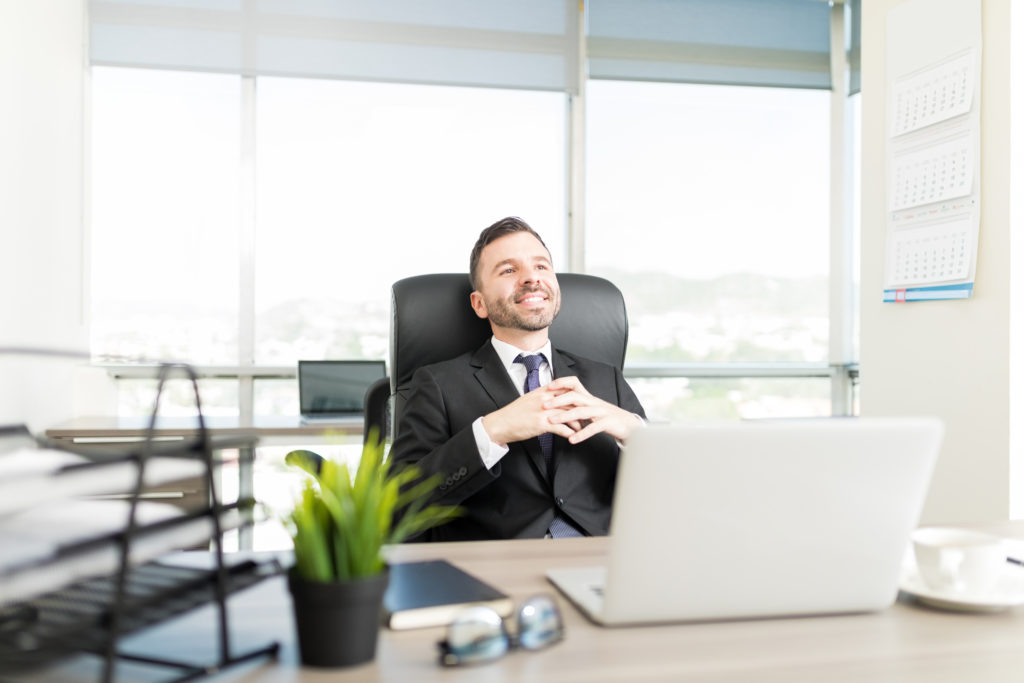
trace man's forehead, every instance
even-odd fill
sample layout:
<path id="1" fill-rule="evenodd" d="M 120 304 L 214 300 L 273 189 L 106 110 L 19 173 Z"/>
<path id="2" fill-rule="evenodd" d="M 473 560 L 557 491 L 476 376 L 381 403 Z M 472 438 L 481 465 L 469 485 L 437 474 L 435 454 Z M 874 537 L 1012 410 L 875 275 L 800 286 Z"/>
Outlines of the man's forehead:
<path id="1" fill-rule="evenodd" d="M 484 248 L 482 256 L 496 263 L 525 258 L 532 261 L 541 260 L 550 262 L 550 255 L 543 243 L 530 233 L 524 232 L 519 232 L 503 236 L 491 242 Z"/>

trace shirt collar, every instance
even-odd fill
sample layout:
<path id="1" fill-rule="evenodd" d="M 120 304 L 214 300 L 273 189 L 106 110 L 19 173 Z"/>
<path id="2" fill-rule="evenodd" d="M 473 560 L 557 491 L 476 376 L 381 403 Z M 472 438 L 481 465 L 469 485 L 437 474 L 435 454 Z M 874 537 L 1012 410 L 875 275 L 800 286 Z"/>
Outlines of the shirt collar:
<path id="1" fill-rule="evenodd" d="M 550 338 L 543 347 L 534 351 L 525 351 L 505 342 L 499 340 L 492 336 L 491 343 L 507 371 L 509 371 L 514 366 L 516 357 L 520 355 L 530 355 L 538 353 L 542 353 L 547 361 L 550 368 L 552 363 L 552 348 Z"/>

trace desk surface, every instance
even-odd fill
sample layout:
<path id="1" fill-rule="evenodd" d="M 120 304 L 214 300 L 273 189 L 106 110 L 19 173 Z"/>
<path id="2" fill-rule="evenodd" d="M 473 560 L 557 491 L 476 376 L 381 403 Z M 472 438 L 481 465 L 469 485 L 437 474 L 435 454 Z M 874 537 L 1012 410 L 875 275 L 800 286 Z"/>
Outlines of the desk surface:
<path id="1" fill-rule="evenodd" d="M 339 435 L 343 436 L 362 435 L 364 420 L 361 416 L 311 424 L 304 423 L 299 416 L 256 416 L 250 424 L 241 424 L 239 417 L 205 416 L 206 424 L 213 435 L 228 437 L 322 436 Z M 144 436 L 149 422 L 149 417 L 79 417 L 56 425 L 46 430 L 45 435 L 51 439 L 95 440 L 133 438 Z M 155 432 L 157 437 L 179 437 L 193 435 L 197 429 L 196 417 L 160 417 Z"/>
<path id="2" fill-rule="evenodd" d="M 441 669 L 436 663 L 436 643 L 443 635 L 443 628 L 399 632 L 381 631 L 376 661 L 356 668 L 325 671 L 298 667 L 290 604 L 282 577 L 275 578 L 232 599 L 232 628 L 235 643 L 255 645 L 272 638 L 283 642 L 281 661 L 245 665 L 221 674 L 216 681 L 397 681 L 548 681 L 569 682 L 632 681 L 801 682 L 805 681 L 982 682 L 1019 680 L 1024 669 L 1024 607 L 988 614 L 964 614 L 929 609 L 904 596 L 890 609 L 871 614 L 608 629 L 592 625 L 546 582 L 543 572 L 550 567 L 594 565 L 605 559 L 607 539 L 584 539 L 487 542 L 403 546 L 392 549 L 391 560 L 445 558 L 522 599 L 540 591 L 557 594 L 567 626 L 566 641 L 538 653 L 514 652 L 495 663 L 461 669 Z M 210 648 L 209 628 L 195 628 L 198 613 L 130 640 L 130 644 L 173 643 L 175 652 L 203 652 Z M 1006 522 L 983 527 L 1011 538 L 1024 539 L 1024 522 Z M 55 672 L 45 680 L 81 680 L 79 667 L 74 678 L 62 678 Z M 118 668 L 127 681 L 130 670 Z"/>

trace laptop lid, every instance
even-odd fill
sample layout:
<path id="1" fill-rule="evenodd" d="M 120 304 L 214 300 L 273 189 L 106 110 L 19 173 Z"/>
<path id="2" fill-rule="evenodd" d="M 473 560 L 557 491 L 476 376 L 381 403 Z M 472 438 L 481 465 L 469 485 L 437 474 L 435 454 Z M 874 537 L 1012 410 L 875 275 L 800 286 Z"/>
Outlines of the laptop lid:
<path id="1" fill-rule="evenodd" d="M 326 418 L 362 415 L 364 408 L 364 397 L 369 385 L 386 375 L 385 361 L 381 360 L 299 360 L 298 365 L 300 412 L 303 418 Z"/>
<path id="2" fill-rule="evenodd" d="M 674 621 L 709 620 L 869 611 L 889 607 L 896 598 L 902 560 L 911 530 L 917 525 L 943 433 L 941 422 L 928 418 L 838 418 L 834 419 L 749 422 L 699 426 L 650 426 L 636 431 L 624 449 L 619 468 L 603 598 L 595 608 L 593 598 L 568 596 L 580 607 L 589 600 L 595 621 L 609 625 Z M 601 575 L 579 571 L 563 578 L 592 583 Z M 563 589 L 554 570 L 548 577 Z"/>

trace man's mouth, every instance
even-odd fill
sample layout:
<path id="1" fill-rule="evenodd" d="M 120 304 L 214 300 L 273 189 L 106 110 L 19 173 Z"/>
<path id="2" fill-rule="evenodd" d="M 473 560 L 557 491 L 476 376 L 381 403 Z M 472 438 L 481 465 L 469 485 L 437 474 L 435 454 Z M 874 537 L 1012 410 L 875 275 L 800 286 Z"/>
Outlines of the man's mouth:
<path id="1" fill-rule="evenodd" d="M 516 298 L 516 303 L 521 304 L 528 304 L 526 305 L 542 303 L 548 300 L 548 296 L 542 292 L 536 291 L 526 293 Z"/>

